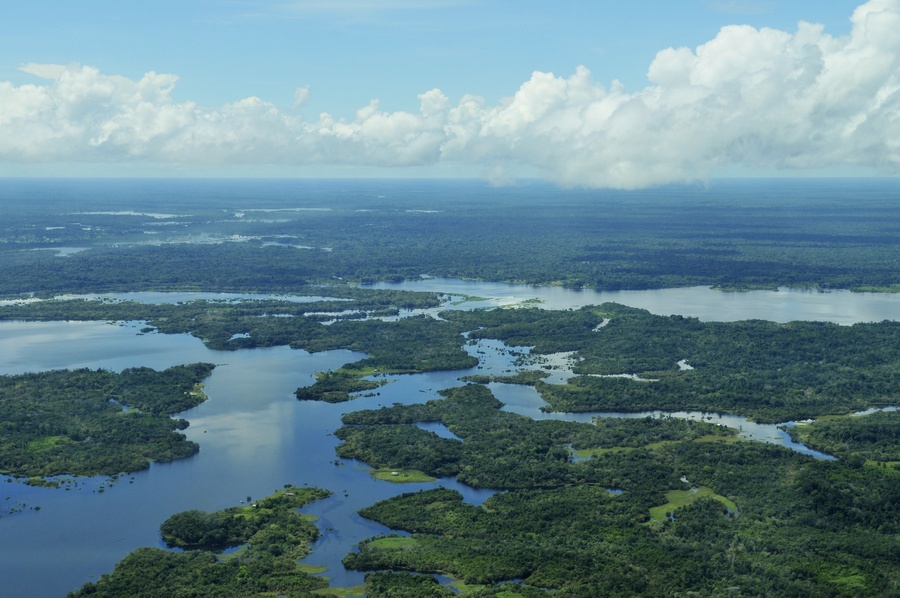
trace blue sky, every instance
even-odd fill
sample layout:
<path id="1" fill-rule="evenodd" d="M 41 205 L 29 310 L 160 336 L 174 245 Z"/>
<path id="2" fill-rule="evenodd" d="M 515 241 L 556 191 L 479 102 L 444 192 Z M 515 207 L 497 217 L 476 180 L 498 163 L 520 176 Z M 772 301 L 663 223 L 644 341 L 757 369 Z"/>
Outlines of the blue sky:
<path id="1" fill-rule="evenodd" d="M 900 0 L 658 0 L 541 2 L 528 0 L 170 0 L 139 3 L 102 0 L 83 2 L 34 0 L 3 5 L 0 41 L 0 176 L 479 176 L 501 181 L 521 176 L 540 176 L 564 185 L 635 187 L 732 175 L 895 174 L 900 160 L 897 88 L 900 84 Z"/>

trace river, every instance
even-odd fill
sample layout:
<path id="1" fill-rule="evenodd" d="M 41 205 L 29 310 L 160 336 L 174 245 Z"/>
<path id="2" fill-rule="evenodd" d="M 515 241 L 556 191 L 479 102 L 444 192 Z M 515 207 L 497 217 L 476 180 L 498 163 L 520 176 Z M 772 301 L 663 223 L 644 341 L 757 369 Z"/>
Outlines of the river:
<path id="1" fill-rule="evenodd" d="M 363 356 L 345 350 L 312 354 L 283 347 L 226 352 L 212 351 L 190 335 L 143 334 L 139 323 L 109 325 L 101 322 L 1 322 L 0 327 L 0 374 L 84 367 L 118 370 L 142 365 L 160 370 L 176 364 L 203 361 L 219 364 L 205 384 L 209 401 L 181 415 L 192 422 L 187 435 L 202 445 L 199 455 L 169 464 L 153 464 L 149 469 L 111 481 L 104 478 L 79 479 L 62 489 L 36 488 L 6 478 L 0 504 L 0 568 L 6 597 L 61 596 L 108 571 L 131 550 L 140 546 L 162 546 L 157 528 L 170 514 L 187 509 L 215 510 L 269 494 L 287 483 L 328 488 L 334 495 L 304 510 L 320 517 L 319 526 L 324 532 L 308 562 L 328 565 L 332 585 L 350 585 L 362 582 L 361 573 L 344 570 L 339 561 L 361 539 L 388 530 L 355 514 L 358 509 L 401 492 L 431 487 L 436 484 L 397 485 L 372 479 L 360 463 L 336 459 L 333 431 L 339 427 L 342 412 L 440 398 L 436 391 L 459 384 L 458 378 L 469 373 L 503 373 L 513 368 L 513 357 L 500 345 L 485 341 L 473 348 L 482 363 L 471 370 L 390 377 L 391 383 L 379 389 L 380 395 L 337 405 L 295 401 L 293 390 L 312 383 L 316 371 L 333 369 Z M 483 298 L 454 305 L 458 310 L 487 305 L 511 305 L 536 298 L 544 308 L 557 309 L 613 301 L 663 314 L 679 313 L 707 320 L 769 319 L 779 321 L 807 319 L 842 323 L 896 319 L 900 316 L 900 296 L 787 290 L 724 293 L 704 288 L 604 293 L 554 288 L 433 279 L 378 287 L 442 291 L 458 298 L 465 295 Z M 492 388 L 509 410 L 536 417 L 567 417 L 539 412 L 539 398 L 528 388 L 494 384 Z M 491 495 L 445 479 L 436 483 L 461 491 L 468 501 L 478 504 Z M 783 433 L 770 426 L 758 431 L 759 440 L 786 444 Z M 151 302 L 175 300 L 168 296 L 129 294 L 129 298 Z M 712 419 L 755 435 L 741 421 Z M 201 294 L 180 294 L 177 301 L 210 296 Z M 730 418 L 711 414 L 683 414 L 688 417 Z"/>

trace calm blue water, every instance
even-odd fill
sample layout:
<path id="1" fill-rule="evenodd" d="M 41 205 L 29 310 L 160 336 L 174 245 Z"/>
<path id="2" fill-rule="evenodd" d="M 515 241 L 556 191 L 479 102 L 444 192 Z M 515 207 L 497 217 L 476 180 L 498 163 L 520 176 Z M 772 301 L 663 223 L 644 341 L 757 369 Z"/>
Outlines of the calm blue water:
<path id="1" fill-rule="evenodd" d="M 158 527 L 170 514 L 187 509 L 219 509 L 268 494 L 288 483 L 324 487 L 335 494 L 309 507 L 325 532 L 308 562 L 326 565 L 335 586 L 361 583 L 362 574 L 344 571 L 339 560 L 361 539 L 387 530 L 356 515 L 357 510 L 378 500 L 436 484 L 400 486 L 372 479 L 359 462 L 335 460 L 333 435 L 345 411 L 440 398 L 436 391 L 459 384 L 458 378 L 469 371 L 396 376 L 374 396 L 340 406 L 296 401 L 292 391 L 313 381 L 315 371 L 332 369 L 361 357 L 343 350 L 312 355 L 283 347 L 232 352 L 213 352 L 188 335 L 139 334 L 140 326 L 81 322 L 23 323 L 0 322 L 0 374 L 84 367 L 118 370 L 141 365 L 160 369 L 182 363 L 207 361 L 219 364 L 206 384 L 209 401 L 183 415 L 192 423 L 187 434 L 202 445 L 198 456 L 122 477 L 114 483 L 104 479 L 77 480 L 65 489 L 34 488 L 0 477 L 0 576 L 2 597 L 60 596 L 111 570 L 115 563 L 138 546 L 160 546 Z M 487 186 L 469 181 L 178 181 L 0 180 L 0 218 L 13 209 L 33 227 L 71 226 L 74 204 L 83 212 L 143 212 L 138 231 L 122 237 L 122 242 L 162 240 L 212 241 L 205 227 L 210 213 L 224 222 L 274 222 L 281 216 L 270 208 L 299 210 L 343 208 L 430 209 L 449 198 L 464 209 L 482 209 Z M 547 309 L 564 309 L 612 301 L 662 314 L 679 314 L 720 321 L 760 318 L 777 321 L 820 320 L 843 324 L 900 318 L 900 296 L 787 290 L 722 293 L 704 288 L 606 292 L 431 279 L 378 287 L 432 291 L 489 298 L 457 305 L 456 309 L 514 304 L 536 298 Z M 824 210 L 845 209 L 849 193 L 893 214 L 896 182 L 830 180 L 804 183 L 780 182 L 760 193 L 741 182 L 713 184 L 714 194 L 698 188 L 621 192 L 567 191 L 567 198 L 550 197 L 559 191 L 541 184 L 490 190 L 492 201 L 534 209 L 559 198 L 565 210 L 583 200 L 620 202 L 619 214 L 670 201 L 686 201 L 693 209 L 736 199 L 777 215 L 784 198 Z M 495 384 L 492 388 L 509 410 L 535 417 L 570 417 L 563 414 L 542 414 L 532 389 Z M 477 373 L 505 373 L 516 369 L 502 345 L 484 342 Z M 783 433 L 770 426 L 752 432 L 746 420 L 710 414 L 682 414 L 686 417 L 717 417 L 759 440 L 787 444 Z M 232 299 L 230 294 L 122 294 L 120 298 L 172 302 L 203 298 Z M 450 479 L 437 482 L 462 491 L 468 501 L 480 505 L 492 492 L 471 490 Z M 207 211 L 199 215 L 184 206 L 187 196 Z M 302 239 L 286 238 L 278 241 L 305 247 Z M 56 247 L 63 256 L 79 247 Z M 136 219 L 125 214 L 106 218 Z"/>
<path id="2" fill-rule="evenodd" d="M 78 480 L 69 490 L 37 488 L 14 482 L 6 483 L 0 507 L 0 525 L 5 541 L 0 543 L 0 571 L 4 580 L 3 596 L 58 596 L 107 571 L 128 552 L 140 546 L 161 546 L 157 527 L 171 514 L 188 509 L 214 510 L 238 504 L 242 499 L 267 495 L 287 483 L 331 489 L 334 497 L 311 506 L 309 511 L 321 517 L 321 529 L 333 528 L 321 540 L 310 563 L 330 565 L 329 575 L 337 586 L 362 582 L 361 573 L 345 571 L 339 561 L 358 540 L 389 530 L 359 517 L 355 512 L 377 500 L 436 484 L 397 485 L 373 480 L 361 463 L 336 461 L 334 432 L 344 411 L 393 403 L 396 397 L 358 399 L 352 406 L 296 401 L 293 391 L 314 381 L 314 373 L 360 359 L 362 355 L 343 350 L 313 354 L 282 347 L 233 352 L 212 351 L 188 335 L 139 334 L 140 325 L 58 322 L 44 323 L 0 322 L 0 374 L 60 368 L 97 367 L 116 371 L 139 364 L 159 369 L 180 363 L 203 361 L 219 364 L 205 384 L 209 401 L 182 415 L 192 423 L 187 435 L 202 446 L 198 456 L 124 476 L 113 483 L 103 479 Z M 458 372 L 400 379 L 391 389 L 417 401 L 439 398 L 435 390 L 457 384 Z M 438 483 L 462 491 L 469 501 L 479 504 L 493 492 L 476 491 L 447 478 Z"/>
<path id="3" fill-rule="evenodd" d="M 530 300 L 538 300 L 532 306 L 550 309 L 575 309 L 588 305 L 612 302 L 643 309 L 659 315 L 679 315 L 696 317 L 704 321 L 731 321 L 758 319 L 780 322 L 803 320 L 826 321 L 846 325 L 862 322 L 876 322 L 900 319 L 900 294 L 872 293 L 858 293 L 842 290 L 825 292 L 785 288 L 774 291 L 723 292 L 706 287 L 690 287 L 637 291 L 599 291 L 591 289 L 576 290 L 559 287 L 542 287 L 439 278 L 430 278 L 422 280 L 375 284 L 371 288 L 439 292 L 490 299 L 448 305 L 449 309 L 470 309 L 481 307 L 517 305 Z"/>
<path id="4" fill-rule="evenodd" d="M 470 372 L 512 372 L 515 359 L 500 342 L 486 340 L 468 348 L 482 361 L 474 370 L 393 377 L 378 395 L 341 405 L 295 401 L 292 391 L 313 381 L 315 371 L 333 369 L 362 356 L 344 350 L 311 355 L 284 347 L 229 352 L 211 351 L 190 335 L 140 334 L 140 324 L 116 325 L 93 322 L 0 322 L 0 374 L 84 366 L 117 370 L 140 365 L 160 369 L 181 363 L 204 361 L 219 364 L 205 385 L 210 400 L 183 415 L 192 423 L 187 433 L 202 446 L 198 456 L 126 476 L 113 483 L 103 479 L 77 480 L 68 490 L 37 488 L 7 481 L 1 504 L 0 574 L 4 580 L 3 596 L 61 595 L 110 570 L 126 553 L 140 546 L 161 546 L 157 526 L 174 512 L 189 509 L 215 510 L 270 493 L 288 483 L 332 489 L 334 496 L 307 509 L 320 517 L 320 529 L 326 530 L 308 562 L 327 565 L 334 585 L 360 584 L 363 575 L 345 571 L 339 561 L 361 539 L 387 530 L 356 515 L 358 509 L 401 492 L 432 487 L 436 484 L 396 485 L 372 479 L 359 462 L 335 460 L 333 431 L 340 426 L 340 415 L 346 411 L 439 398 L 438 390 L 460 384 L 457 378 Z M 824 319 L 846 323 L 896 316 L 897 297 L 844 293 L 763 292 L 727 294 L 702 288 L 612 294 L 455 281 L 431 280 L 394 286 L 489 297 L 488 303 L 505 304 L 537 297 L 553 308 L 614 300 L 666 313 L 692 308 L 712 319 L 759 317 L 754 312 L 769 300 L 794 319 Z M 505 409 L 533 417 L 559 417 L 589 421 L 592 414 L 546 414 L 539 411 L 540 399 L 529 387 L 493 384 L 492 391 L 507 404 Z M 705 418 L 738 428 L 751 438 L 791 446 L 789 438 L 774 426 L 760 426 L 734 416 L 685 413 L 684 417 Z M 460 490 L 470 502 L 481 504 L 492 491 L 475 491 L 446 478 L 437 483 Z M 135 294 L 130 297 L 157 302 L 173 298 Z"/>

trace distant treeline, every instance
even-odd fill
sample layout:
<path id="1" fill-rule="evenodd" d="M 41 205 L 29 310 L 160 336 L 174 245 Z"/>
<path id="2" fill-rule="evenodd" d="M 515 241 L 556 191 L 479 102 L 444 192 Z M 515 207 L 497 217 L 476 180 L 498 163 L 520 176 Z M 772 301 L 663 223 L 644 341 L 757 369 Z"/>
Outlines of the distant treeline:
<path id="1" fill-rule="evenodd" d="M 295 195 L 260 195 L 267 187 L 245 186 L 246 198 L 224 190 L 220 204 L 189 186 L 165 197 L 165 208 L 181 215 L 165 228 L 148 216 L 104 213 L 69 213 L 59 204 L 34 202 L 24 206 L 4 201 L 0 213 L 0 294 L 122 291 L 174 289 L 290 292 L 304 285 L 401 280 L 429 275 L 613 290 L 702 285 L 737 287 L 815 286 L 833 288 L 897 289 L 900 266 L 900 204 L 895 191 L 882 183 L 812 182 L 759 182 L 755 186 L 719 183 L 711 189 L 689 188 L 628 193 L 556 189 L 538 186 L 504 189 L 437 183 L 425 195 L 395 183 L 389 199 L 350 198 L 338 188 L 320 190 L 314 203 Z M 223 206 L 237 202 L 245 207 L 260 205 L 284 207 L 275 218 L 223 218 Z M 61 258 L 53 252 L 28 249 L 90 248 Z M 153 209 L 163 197 L 146 196 L 144 209 Z M 295 210 L 307 205 L 329 209 Z M 134 194 L 147 194 L 139 185 Z"/>

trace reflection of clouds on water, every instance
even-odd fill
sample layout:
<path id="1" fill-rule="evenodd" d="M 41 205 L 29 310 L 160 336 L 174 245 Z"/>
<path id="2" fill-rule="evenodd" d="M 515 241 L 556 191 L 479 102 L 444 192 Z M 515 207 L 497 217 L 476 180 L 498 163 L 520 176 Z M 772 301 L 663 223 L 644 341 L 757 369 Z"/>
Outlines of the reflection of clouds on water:
<path id="1" fill-rule="evenodd" d="M 125 210 L 127 211 L 104 211 L 82 212 L 73 212 L 72 215 L 101 215 L 124 216 L 136 216 L 147 217 L 157 219 L 167 219 L 172 218 L 185 217 L 185 215 L 172 214 L 162 213 L 144 212 Z"/>
<path id="2" fill-rule="evenodd" d="M 295 406 L 288 403 L 270 404 L 260 409 L 246 410 L 204 417 L 191 416 L 190 438 L 201 445 L 201 449 L 208 453 L 215 453 L 213 458 L 224 466 L 230 466 L 240 470 L 250 468 L 258 470 L 270 470 L 276 475 L 281 468 L 282 462 L 279 457 L 281 448 L 292 433 L 289 423 L 292 416 L 288 411 Z"/>
<path id="3" fill-rule="evenodd" d="M 425 278 L 421 280 L 375 284 L 372 288 L 442 292 L 490 299 L 474 304 L 457 306 L 462 309 L 484 306 L 518 304 L 531 299 L 541 300 L 535 306 L 548 309 L 567 309 L 612 302 L 643 309 L 659 315 L 680 315 L 699 318 L 704 321 L 736 321 L 750 319 L 759 319 L 781 322 L 800 320 L 827 321 L 845 325 L 861 322 L 874 322 L 900 319 L 900 294 L 880 293 L 858 293 L 842 290 L 824 292 L 802 289 L 781 289 L 774 291 L 725 292 L 705 287 L 690 287 L 634 291 L 600 291 L 589 289 L 573 289 L 433 278 Z"/>
<path id="4" fill-rule="evenodd" d="M 136 322 L 127 324 L 113 325 L 101 322 L 0 322 L 0 374 L 14 374 L 55 369 L 100 368 L 115 371 L 139 365 L 161 369 L 184 363 L 201 361 L 207 350 L 199 339 L 183 334 L 171 335 L 139 334 L 142 323 Z"/>
<path id="5" fill-rule="evenodd" d="M 334 435 L 342 413 L 400 403 L 418 403 L 440 398 L 438 390 L 460 385 L 459 376 L 477 373 L 509 375 L 526 368 L 549 373 L 548 383 L 563 383 L 571 373 L 574 356 L 570 353 L 536 356 L 526 347 L 507 347 L 501 341 L 483 340 L 465 347 L 480 359 L 478 369 L 387 376 L 390 383 L 379 389 L 380 396 L 356 399 L 352 404 L 299 403 L 292 394 L 297 387 L 313 383 L 315 371 L 331 370 L 364 357 L 346 350 L 311 354 L 282 347 L 222 352 L 208 350 L 199 339 L 186 335 L 140 334 L 140 322 L 125 326 L 94 322 L 0 322 L 0 373 L 83 367 L 117 370 L 140 365 L 161 369 L 177 364 L 204 361 L 219 364 L 205 384 L 209 401 L 181 415 L 192 423 L 185 433 L 202 446 L 198 455 L 168 464 L 155 464 L 106 490 L 102 495 L 91 491 L 96 485 L 80 483 L 69 493 L 11 483 L 4 485 L 10 500 L 42 505 L 39 518 L 28 512 L 2 519 L 7 536 L 17 540 L 0 546 L 0 572 L 7 591 L 31 590 L 31 595 L 56 595 L 76 587 L 99 572 L 107 571 L 133 548 L 158 543 L 158 524 L 174 512 L 195 508 L 210 510 L 234 505 L 249 495 L 260 497 L 288 483 L 318 486 L 335 491 L 333 498 L 315 503 L 305 512 L 324 512 L 323 526 L 333 528 L 308 562 L 330 564 L 329 575 L 339 586 L 362 582 L 362 573 L 345 572 L 339 562 L 355 542 L 385 530 L 357 516 L 356 510 L 398 493 L 436 486 L 432 484 L 410 487 L 373 480 L 366 472 L 336 458 Z M 660 313 L 680 313 L 707 319 L 745 319 L 753 317 L 826 320 L 844 322 L 895 319 L 900 312 L 900 296 L 845 293 L 783 292 L 723 293 L 704 288 L 612 293 L 434 279 L 379 287 L 442 292 L 448 302 L 440 308 L 411 312 L 436 314 L 441 310 L 520 304 L 536 297 L 541 308 L 558 309 L 614 301 Z M 535 418 L 591 422 L 594 417 L 686 417 L 735 427 L 745 437 L 788 446 L 787 434 L 773 426 L 762 426 L 735 416 L 705 413 L 543 413 L 539 408 L 545 404 L 533 386 L 490 384 L 491 389 L 509 411 Z M 172 303 L 201 299 L 235 301 L 248 295 L 176 293 L 126 293 L 106 296 L 112 300 L 139 300 L 151 303 Z M 475 505 L 490 495 L 490 491 L 475 491 L 449 479 L 437 483 L 460 490 Z M 256 297 L 306 302 L 329 298 L 265 295 Z M 465 296 L 489 299 L 456 303 Z"/>
<path id="6" fill-rule="evenodd" d="M 85 251 L 89 248 L 86 247 L 47 247 L 43 248 L 36 248 L 25 250 L 26 251 L 47 251 L 56 252 L 58 257 L 67 257 L 71 255 Z"/>
<path id="7" fill-rule="evenodd" d="M 139 292 L 106 293 L 98 294 L 67 294 L 55 296 L 54 299 L 62 300 L 71 299 L 129 301 L 151 304 L 175 304 L 198 300 L 215 301 L 223 301 L 234 303 L 246 300 L 274 300 L 295 303 L 308 303 L 320 301 L 353 301 L 349 298 L 340 298 L 317 295 L 263 294 L 243 293 L 209 292 L 147 291 Z M 27 301 L 40 301 L 40 299 L 33 299 Z"/>

